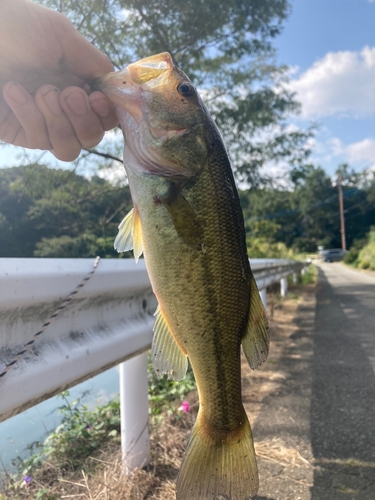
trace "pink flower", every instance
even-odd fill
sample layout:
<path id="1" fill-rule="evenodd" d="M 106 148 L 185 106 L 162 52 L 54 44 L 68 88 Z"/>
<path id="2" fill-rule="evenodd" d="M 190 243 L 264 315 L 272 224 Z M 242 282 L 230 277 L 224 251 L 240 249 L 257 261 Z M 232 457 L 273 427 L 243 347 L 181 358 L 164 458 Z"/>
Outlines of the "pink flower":
<path id="1" fill-rule="evenodd" d="M 188 402 L 187 401 L 183 401 L 182 405 L 179 409 L 181 412 L 182 410 L 188 413 L 190 412 L 190 406 Z"/>

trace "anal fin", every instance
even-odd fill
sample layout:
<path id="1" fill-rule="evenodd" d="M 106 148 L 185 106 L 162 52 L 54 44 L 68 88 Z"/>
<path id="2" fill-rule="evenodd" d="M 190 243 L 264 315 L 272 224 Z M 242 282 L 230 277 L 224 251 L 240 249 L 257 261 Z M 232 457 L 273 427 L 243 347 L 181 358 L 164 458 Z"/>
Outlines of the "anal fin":
<path id="1" fill-rule="evenodd" d="M 125 217 L 119 225 L 119 231 L 114 243 L 114 247 L 119 253 L 128 251 L 133 249 L 135 259 L 136 263 L 143 251 L 141 224 L 139 213 L 136 205 Z"/>
<path id="2" fill-rule="evenodd" d="M 269 348 L 268 322 L 264 308 L 254 277 L 252 276 L 251 281 L 250 304 L 247 326 L 242 339 L 242 344 L 243 350 L 249 365 L 252 369 L 256 369 L 258 367 L 267 359 Z"/>
<path id="3" fill-rule="evenodd" d="M 177 381 L 182 380 L 185 376 L 188 367 L 187 356 L 182 352 L 175 339 L 159 306 L 158 307 L 155 313 L 156 318 L 154 326 L 154 335 L 151 353 L 151 360 L 154 371 L 160 378 L 163 374 L 167 374 L 169 379 L 173 379 Z"/>

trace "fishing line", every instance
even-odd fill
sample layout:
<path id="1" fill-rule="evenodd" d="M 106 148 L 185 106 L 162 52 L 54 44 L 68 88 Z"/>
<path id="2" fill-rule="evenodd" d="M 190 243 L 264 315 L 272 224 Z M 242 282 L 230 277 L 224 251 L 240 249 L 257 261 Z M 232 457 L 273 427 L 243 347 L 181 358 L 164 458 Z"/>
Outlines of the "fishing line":
<path id="1" fill-rule="evenodd" d="M 53 321 L 64 309 L 70 302 L 73 298 L 87 283 L 90 280 L 97 268 L 100 260 L 99 255 L 95 259 L 93 267 L 91 271 L 82 281 L 75 289 L 74 291 L 69 294 L 61 305 L 59 306 L 42 327 L 34 336 L 29 342 L 25 344 L 23 348 L 9 364 L 7 365 L 2 373 L 0 373 L 0 378 L 6 375 L 12 366 L 20 360 L 22 356 L 26 353 L 35 342 L 43 333 L 46 329 Z"/>

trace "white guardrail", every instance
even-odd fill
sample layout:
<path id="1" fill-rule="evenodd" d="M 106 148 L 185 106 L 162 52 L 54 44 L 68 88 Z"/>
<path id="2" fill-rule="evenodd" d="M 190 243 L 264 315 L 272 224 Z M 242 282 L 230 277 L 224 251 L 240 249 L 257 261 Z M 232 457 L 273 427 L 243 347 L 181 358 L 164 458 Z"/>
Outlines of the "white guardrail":
<path id="1" fill-rule="evenodd" d="M 157 303 L 152 291 L 143 259 L 136 264 L 133 259 L 106 259 L 101 261 L 93 277 L 24 355 L 0 380 L 0 422 L 5 420 L 50 397 L 120 363 L 121 435 L 125 468 L 130 469 L 147 463 L 149 454 L 148 437 L 148 404 L 147 351 L 151 345 L 154 314 Z M 93 259 L 44 259 L 0 258 L 0 373 L 24 347 L 69 294 L 91 270 L 93 265 Z M 269 259 L 251 259 L 251 266 L 263 300 L 266 306 L 266 287 L 280 280 L 282 296 L 287 294 L 287 276 L 293 274 L 295 278 L 309 263 L 300 261 Z"/>

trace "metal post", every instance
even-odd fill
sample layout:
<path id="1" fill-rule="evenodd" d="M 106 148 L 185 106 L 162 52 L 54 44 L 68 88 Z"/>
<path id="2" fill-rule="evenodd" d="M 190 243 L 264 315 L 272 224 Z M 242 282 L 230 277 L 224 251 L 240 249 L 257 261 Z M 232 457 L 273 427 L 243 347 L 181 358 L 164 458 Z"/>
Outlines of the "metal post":
<path id="1" fill-rule="evenodd" d="M 260 296 L 264 307 L 267 312 L 267 289 L 265 288 L 261 290 L 260 291 Z"/>
<path id="2" fill-rule="evenodd" d="M 285 278 L 281 278 L 280 283 L 280 292 L 282 297 L 285 297 L 287 294 L 287 277 L 283 277 Z"/>
<path id="3" fill-rule="evenodd" d="M 293 273 L 293 283 L 296 284 L 298 283 L 298 275 L 297 273 Z"/>
<path id="4" fill-rule="evenodd" d="M 122 457 L 125 474 L 138 467 L 143 467 L 149 463 L 149 443 L 148 420 L 148 387 L 147 364 L 147 352 L 145 352 L 119 365 L 120 389 L 121 434 Z"/>

